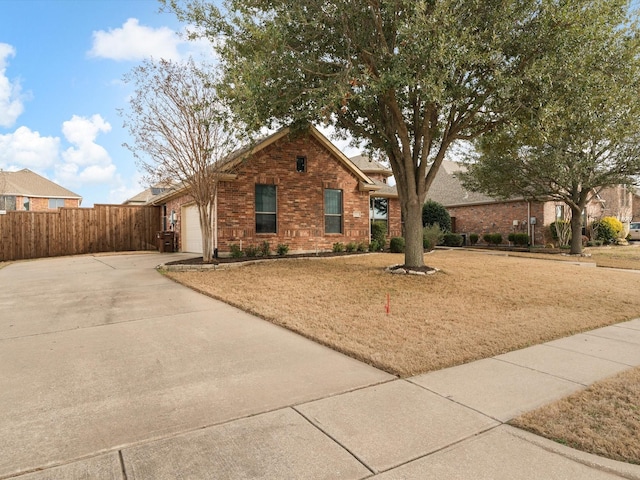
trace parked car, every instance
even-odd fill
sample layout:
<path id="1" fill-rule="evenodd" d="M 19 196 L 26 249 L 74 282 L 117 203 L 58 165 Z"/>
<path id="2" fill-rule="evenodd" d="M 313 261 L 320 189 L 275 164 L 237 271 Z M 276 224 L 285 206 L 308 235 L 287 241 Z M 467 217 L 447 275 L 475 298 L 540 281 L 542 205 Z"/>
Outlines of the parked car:
<path id="1" fill-rule="evenodd" d="M 629 233 L 631 241 L 632 240 L 640 241 L 640 222 L 631 222 L 630 224 L 630 228 Z"/>

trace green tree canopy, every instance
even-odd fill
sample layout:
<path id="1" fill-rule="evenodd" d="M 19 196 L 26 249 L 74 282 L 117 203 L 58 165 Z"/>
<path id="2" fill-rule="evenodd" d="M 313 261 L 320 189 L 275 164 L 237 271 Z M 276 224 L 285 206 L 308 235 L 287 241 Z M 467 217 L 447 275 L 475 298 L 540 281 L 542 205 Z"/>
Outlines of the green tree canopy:
<path id="1" fill-rule="evenodd" d="M 537 82 L 535 66 L 550 52 L 559 49 L 567 36 L 574 40 L 582 34 L 584 12 L 597 15 L 609 0 L 259 0 L 226 0 L 224 10 L 205 0 L 163 0 L 182 20 L 196 26 L 194 36 L 205 35 L 216 43 L 224 71 L 222 94 L 228 99 L 235 113 L 251 127 L 301 126 L 320 121 L 333 126 L 338 133 L 365 142 L 368 147 L 387 156 L 395 177 L 405 225 L 406 240 L 405 263 L 409 266 L 423 266 L 421 209 L 429 189 L 449 147 L 458 140 L 471 140 L 501 125 L 531 101 Z"/>
<path id="2" fill-rule="evenodd" d="M 581 253 L 581 217 L 586 205 L 599 191 L 608 186 L 634 183 L 634 175 L 640 174 L 640 51 L 637 25 L 629 21 L 627 1 L 608 0 L 597 11 L 580 7 L 581 26 L 578 35 L 569 35 L 560 39 L 557 50 L 549 52 L 534 63 L 531 72 L 538 79 L 536 87 L 539 93 L 513 116 L 502 129 L 491 132 L 476 141 L 476 154 L 472 156 L 467 174 L 462 177 L 467 188 L 498 197 L 522 196 L 532 200 L 553 200 L 565 202 L 571 208 L 571 253 Z"/>

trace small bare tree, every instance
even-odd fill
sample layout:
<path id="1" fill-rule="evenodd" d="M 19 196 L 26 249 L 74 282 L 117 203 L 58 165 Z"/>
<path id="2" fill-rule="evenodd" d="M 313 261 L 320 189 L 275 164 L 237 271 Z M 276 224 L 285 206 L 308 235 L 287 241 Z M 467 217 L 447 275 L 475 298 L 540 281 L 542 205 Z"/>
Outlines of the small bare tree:
<path id="1" fill-rule="evenodd" d="M 230 173 L 227 160 L 238 144 L 238 139 L 230 126 L 228 112 L 217 96 L 211 76 L 211 69 L 199 68 L 191 58 L 187 62 L 159 61 L 147 60 L 135 68 L 124 77 L 125 82 L 135 85 L 135 91 L 129 101 L 129 109 L 118 111 L 124 119 L 124 126 L 133 138 L 133 143 L 123 145 L 133 152 L 139 166 L 146 174 L 146 180 L 152 183 L 165 182 L 186 190 L 197 205 L 202 235 L 203 261 L 210 264 L 213 256 L 214 209 L 219 181 L 224 174 Z"/>

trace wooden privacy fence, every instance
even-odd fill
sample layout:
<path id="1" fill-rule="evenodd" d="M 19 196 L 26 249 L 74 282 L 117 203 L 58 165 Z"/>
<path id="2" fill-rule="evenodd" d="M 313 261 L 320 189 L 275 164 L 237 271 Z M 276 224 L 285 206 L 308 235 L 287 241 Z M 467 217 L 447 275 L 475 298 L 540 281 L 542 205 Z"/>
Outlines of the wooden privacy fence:
<path id="1" fill-rule="evenodd" d="M 115 251 L 132 251 L 156 249 L 156 234 L 161 226 L 161 207 L 112 205 L 96 205 L 92 208 L 61 208 L 52 212 L 12 211 L 0 216 L 0 261 Z"/>

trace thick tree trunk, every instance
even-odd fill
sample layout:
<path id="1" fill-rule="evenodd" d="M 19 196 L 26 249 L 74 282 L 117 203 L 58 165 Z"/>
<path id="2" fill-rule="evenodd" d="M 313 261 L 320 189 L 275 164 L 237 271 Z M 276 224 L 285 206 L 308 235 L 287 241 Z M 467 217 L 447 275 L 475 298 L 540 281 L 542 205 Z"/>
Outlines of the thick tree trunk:
<path id="1" fill-rule="evenodd" d="M 424 266 L 423 232 L 422 221 L 422 205 L 417 202 L 408 202 L 405 212 L 404 224 L 405 230 L 405 265 L 408 267 L 419 267 Z"/>
<path id="2" fill-rule="evenodd" d="M 572 235 L 571 240 L 571 245 L 570 254 L 582 254 L 582 208 L 577 208 L 571 207 L 572 214 L 571 219 L 571 231 Z"/>

